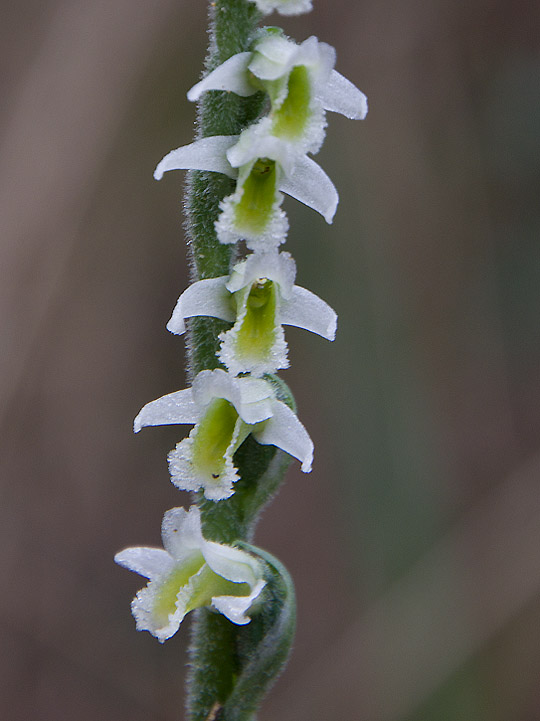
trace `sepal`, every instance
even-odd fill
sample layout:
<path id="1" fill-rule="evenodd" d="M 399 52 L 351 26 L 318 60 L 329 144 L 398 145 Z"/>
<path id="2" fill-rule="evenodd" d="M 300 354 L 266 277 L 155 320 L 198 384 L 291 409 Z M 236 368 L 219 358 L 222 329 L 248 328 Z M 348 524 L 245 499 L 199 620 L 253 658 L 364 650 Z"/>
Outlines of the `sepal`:
<path id="1" fill-rule="evenodd" d="M 166 326 L 171 333 L 180 335 L 186 331 L 185 319 L 198 316 L 209 316 L 232 322 L 236 319 L 236 314 L 232 301 L 231 295 L 227 288 L 228 275 L 223 277 L 205 279 L 194 282 L 182 293 L 177 302 L 171 317 Z"/>
<path id="2" fill-rule="evenodd" d="M 251 52 L 244 52 L 234 55 L 216 68 L 188 91 L 187 96 L 188 100 L 192 101 L 197 101 L 203 93 L 209 90 L 214 90 L 231 91 L 242 97 L 247 97 L 255 93 L 256 89 L 249 81 L 248 70 L 248 66 L 252 56 Z"/>
<path id="3" fill-rule="evenodd" d="M 237 141 L 238 136 L 212 136 L 197 140 L 187 145 L 171 151 L 159 162 L 154 172 L 155 180 L 161 180 L 164 173 L 171 170 L 186 169 L 192 169 L 209 171 L 221 173 L 233 178 L 236 177 L 236 172 L 227 160 L 226 153 Z"/>

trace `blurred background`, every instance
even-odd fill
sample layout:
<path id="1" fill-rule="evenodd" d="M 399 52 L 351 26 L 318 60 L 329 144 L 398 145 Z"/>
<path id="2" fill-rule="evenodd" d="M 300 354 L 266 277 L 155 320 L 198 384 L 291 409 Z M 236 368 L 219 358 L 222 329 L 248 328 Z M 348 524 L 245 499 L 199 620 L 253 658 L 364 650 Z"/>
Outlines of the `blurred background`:
<path id="1" fill-rule="evenodd" d="M 268 18 L 300 41 L 313 34 L 337 47 L 338 69 L 369 95 L 370 113 L 363 123 L 330 116 L 328 137 L 318 159 L 340 189 L 341 201 L 333 227 L 292 199 L 284 201 L 292 225 L 287 247 L 298 261 L 297 282 L 325 298 L 340 314 L 338 338 L 333 345 L 303 331 L 288 329 L 291 366 L 285 373 L 316 446 L 314 471 L 305 477 L 293 463 L 286 485 L 261 520 L 256 541 L 286 563 L 297 583 L 299 630 L 290 666 L 266 700 L 259 721 L 537 721 L 540 717 L 540 159 L 540 4 L 529 0 L 315 0 L 312 14 L 292 19 Z M 184 96 L 200 75 L 206 44 L 206 3 L 181 0 L 3 0 L 0 34 L 0 321 L 1 497 L 0 718 L 12 721 L 179 721 L 182 717 L 188 624 L 162 647 L 150 634 L 136 633 L 128 605 L 143 579 L 113 565 L 113 553 L 128 545 L 159 545 L 162 512 L 189 499 L 169 484 L 165 455 L 180 437 L 178 428 L 152 429 L 133 437 L 130 424 L 143 403 L 185 386 L 184 342 L 164 329 L 177 297 L 187 284 L 181 172 L 154 183 L 151 172 L 166 151 L 192 141 L 195 109 Z"/>

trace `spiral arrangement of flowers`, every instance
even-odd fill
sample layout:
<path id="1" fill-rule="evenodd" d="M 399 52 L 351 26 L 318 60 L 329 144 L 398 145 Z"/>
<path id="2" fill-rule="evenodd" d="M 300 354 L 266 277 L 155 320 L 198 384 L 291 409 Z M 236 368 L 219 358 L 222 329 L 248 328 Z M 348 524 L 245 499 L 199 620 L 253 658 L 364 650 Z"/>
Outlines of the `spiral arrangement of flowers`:
<path id="1" fill-rule="evenodd" d="M 115 555 L 116 562 L 150 580 L 134 599 L 131 607 L 138 629 L 148 631 L 162 642 L 174 635 L 188 612 L 199 608 L 191 651 L 192 667 L 188 691 L 188 714 L 191 721 L 252 719 L 260 700 L 287 659 L 294 630 L 294 590 L 287 571 L 274 557 L 250 543 L 257 516 L 281 482 L 291 456 L 299 460 L 304 473 L 312 470 L 313 442 L 299 418 L 289 388 L 274 374 L 289 365 L 284 326 L 294 325 L 333 341 L 338 317 L 329 305 L 310 291 L 295 284 L 296 264 L 291 254 L 279 248 L 286 242 L 289 224 L 281 203 L 285 193 L 317 211 L 331 224 L 338 204 L 338 193 L 325 171 L 309 156 L 318 152 L 325 138 L 328 110 L 361 120 L 367 113 L 367 97 L 335 69 L 335 50 L 313 36 L 298 44 L 276 27 L 257 27 L 262 15 L 276 11 L 286 16 L 311 11 L 311 0 L 220 0 L 211 3 L 211 41 L 205 77 L 188 91 L 188 99 L 199 103 L 198 139 L 165 155 L 154 172 L 158 181 L 168 170 L 189 170 L 186 210 L 194 281 L 180 296 L 167 327 L 174 335 L 187 333 L 191 386 L 146 404 L 135 419 L 135 432 L 148 425 L 191 424 L 191 431 L 168 455 L 170 479 L 177 488 L 195 492 L 191 509 L 175 508 L 166 512 L 162 524 L 163 548 L 131 547 Z"/>

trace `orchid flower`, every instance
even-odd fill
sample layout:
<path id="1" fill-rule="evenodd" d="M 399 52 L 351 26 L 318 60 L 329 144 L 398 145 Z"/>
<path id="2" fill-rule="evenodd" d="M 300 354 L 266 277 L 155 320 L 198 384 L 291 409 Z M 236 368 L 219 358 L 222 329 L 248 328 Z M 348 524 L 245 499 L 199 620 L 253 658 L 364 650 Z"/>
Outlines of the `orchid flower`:
<path id="1" fill-rule="evenodd" d="M 265 14 L 270 14 L 271 12 L 276 11 L 283 15 L 296 15 L 308 12 L 312 10 L 312 0 L 252 0 L 257 6 L 260 11 Z"/>
<path id="2" fill-rule="evenodd" d="M 201 139 L 172 151 L 164 157 L 155 170 L 154 177 L 159 181 L 167 170 L 192 169 L 218 172 L 237 179 L 236 190 L 221 202 L 221 212 L 215 224 L 218 239 L 223 243 L 233 243 L 245 238 L 248 247 L 254 250 L 279 246 L 285 239 L 289 224 L 281 205 L 283 199 L 282 192 L 295 198 L 322 214 L 328 223 L 332 222 L 338 202 L 338 194 L 332 182 L 319 165 L 305 155 L 291 154 L 288 143 L 270 134 L 271 119 L 265 118 L 249 127 L 238 136 L 213 136 Z"/>
<path id="3" fill-rule="evenodd" d="M 250 433 L 259 444 L 276 446 L 300 460 L 304 472 L 310 472 L 313 456 L 313 444 L 306 430 L 295 414 L 284 402 L 277 400 L 272 385 L 266 380 L 249 377 L 235 377 L 221 369 L 201 371 L 195 378 L 191 388 L 168 394 L 144 406 L 134 421 L 134 429 L 137 433 L 142 427 L 173 424 L 195 424 L 189 436 L 180 442 L 168 457 L 172 483 L 184 491 L 203 489 L 205 497 L 215 501 L 230 497 L 233 492 L 233 483 L 239 479 L 232 456 Z"/>
<path id="4" fill-rule="evenodd" d="M 243 625 L 249 623 L 251 619 L 247 614 L 265 586 L 262 565 L 251 555 L 241 549 L 206 540 L 202 535 L 200 513 L 198 507 L 191 507 L 187 512 L 182 508 L 173 508 L 165 513 L 162 524 L 162 536 L 164 549 L 141 547 L 128 548 L 115 555 L 115 562 L 149 579 L 148 585 L 137 593 L 131 606 L 138 630 L 147 630 L 162 642 L 176 633 L 185 615 L 195 608 L 211 605 L 235 624 Z"/>
<path id="5" fill-rule="evenodd" d="M 288 367 L 287 350 L 282 325 L 291 325 L 306 329 L 330 340 L 335 338 L 337 317 L 332 308 L 316 295 L 304 288 L 294 285 L 296 265 L 289 253 L 254 253 L 245 260 L 235 265 L 230 276 L 200 280 L 189 286 L 179 298 L 167 327 L 170 332 L 181 335 L 185 330 L 185 318 L 197 316 L 210 316 L 234 323 L 233 327 L 219 336 L 222 342 L 219 358 L 233 375 L 248 372 L 258 376 Z"/>
<path id="6" fill-rule="evenodd" d="M 228 90 L 245 97 L 262 89 L 269 94 L 271 105 L 269 133 L 289 143 L 290 151 L 297 153 L 318 152 L 324 139 L 326 125 L 325 110 L 341 113 L 351 119 L 364 119 L 367 113 L 367 98 L 360 90 L 334 69 L 336 54 L 334 48 L 312 36 L 299 45 L 285 37 L 273 28 L 267 28 L 265 33 L 256 41 L 253 52 L 244 52 L 234 55 L 210 73 L 188 92 L 188 99 L 195 101 L 207 90 Z"/>

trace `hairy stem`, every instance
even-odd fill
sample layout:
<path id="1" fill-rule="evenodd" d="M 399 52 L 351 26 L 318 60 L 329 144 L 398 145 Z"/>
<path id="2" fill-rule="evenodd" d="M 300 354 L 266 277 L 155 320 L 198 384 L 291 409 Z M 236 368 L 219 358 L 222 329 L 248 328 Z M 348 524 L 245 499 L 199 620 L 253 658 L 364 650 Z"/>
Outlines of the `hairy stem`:
<path id="1" fill-rule="evenodd" d="M 289 576 L 280 564 L 269 556 L 259 552 L 267 570 L 266 603 L 248 626 L 236 626 L 222 616 L 206 609 L 199 610 L 194 624 L 190 651 L 191 669 L 188 684 L 188 721 L 253 721 L 258 704 L 286 661 L 294 632 L 294 591 Z M 272 447 L 259 445 L 249 436 L 235 454 L 235 463 L 240 475 L 233 497 L 216 503 L 198 496 L 205 538 L 229 544 L 251 539 L 257 517 L 262 507 L 277 491 L 290 460 L 288 455 Z M 234 191 L 234 181 L 217 173 L 193 171 L 188 175 L 186 207 L 193 280 L 229 275 L 234 256 L 234 247 L 219 243 L 214 226 L 222 199 Z M 208 72 L 233 55 L 250 49 L 261 15 L 249 0 L 217 0 L 210 3 L 210 46 L 205 66 Z M 198 113 L 198 137 L 238 134 L 258 117 L 266 100 L 263 92 L 247 98 L 223 91 L 209 91 L 203 96 Z M 219 348 L 218 334 L 231 325 L 215 319 L 200 317 L 189 322 L 188 349 L 189 372 L 192 378 L 202 370 L 221 367 L 216 355 Z M 277 394 L 292 406 L 293 400 L 283 383 Z M 262 664 L 253 663 L 259 657 Z"/>
<path id="2" fill-rule="evenodd" d="M 219 213 L 219 205 L 222 199 L 234 191 L 234 181 L 221 174 L 202 171 L 191 171 L 188 175 L 186 199 L 187 226 L 190 239 L 190 250 L 193 280 L 222 276 L 229 274 L 234 255 L 234 246 L 222 244 L 218 241 L 214 225 Z M 249 49 L 261 16 L 253 4 L 245 0 L 219 0 L 210 3 L 210 46 L 205 64 L 206 70 L 210 71 L 233 55 Z M 260 114 L 264 101 L 264 95 L 259 93 L 247 98 L 240 97 L 231 92 L 219 91 L 210 91 L 204 94 L 198 109 L 198 136 L 237 135 Z M 221 321 L 209 318 L 195 318 L 189 323 L 188 346 L 189 367 L 192 377 L 202 370 L 221 367 L 216 355 L 218 348 L 217 334 L 231 326 Z"/>

